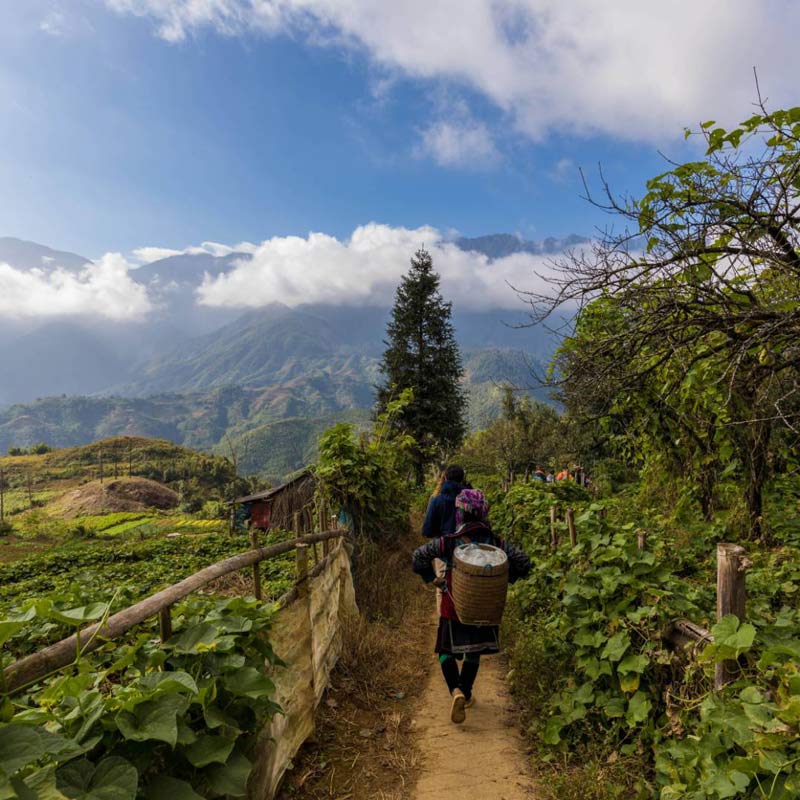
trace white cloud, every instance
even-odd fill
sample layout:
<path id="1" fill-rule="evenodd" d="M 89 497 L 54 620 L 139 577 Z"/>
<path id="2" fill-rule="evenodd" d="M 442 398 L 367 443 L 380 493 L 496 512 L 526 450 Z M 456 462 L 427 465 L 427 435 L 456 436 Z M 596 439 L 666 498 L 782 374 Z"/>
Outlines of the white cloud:
<path id="1" fill-rule="evenodd" d="M 44 32 L 52 36 L 59 37 L 65 33 L 66 18 L 63 12 L 56 10 L 51 10 L 42 20 L 40 24 L 40 29 Z"/>
<path id="2" fill-rule="evenodd" d="M 139 319 L 152 309 L 146 289 L 132 280 L 129 274 L 131 266 L 119 253 L 109 253 L 78 272 L 66 270 L 62 268 L 25 270 L 16 268 L 6 263 L 0 263 L 0 318 L 21 318 L 83 315 L 100 316 L 116 320 Z"/>
<path id="3" fill-rule="evenodd" d="M 92 34 L 94 29 L 90 21 L 74 4 L 67 11 L 66 4 L 61 0 L 57 2 L 48 2 L 49 7 L 39 23 L 39 29 L 50 36 L 57 38 L 73 37 Z"/>
<path id="4" fill-rule="evenodd" d="M 138 265 L 147 264 L 170 257 L 182 255 L 188 255 L 206 254 L 218 257 L 222 257 L 235 253 L 252 253 L 257 249 L 258 245 L 247 242 L 241 242 L 235 245 L 231 246 L 215 242 L 207 241 L 198 246 L 190 246 L 180 250 L 155 246 L 145 246 L 136 249 L 131 253 Z"/>
<path id="5" fill-rule="evenodd" d="M 499 155 L 490 132 L 484 124 L 473 120 L 452 122 L 440 121 L 423 130 L 418 154 L 430 156 L 440 165 L 450 167 L 466 167 L 474 169 L 482 169 L 492 166 L 497 162 Z"/>
<path id="6" fill-rule="evenodd" d="M 146 246 L 135 249 L 132 254 L 136 261 L 141 264 L 147 264 L 174 256 L 181 255 L 186 251 L 154 246 Z"/>
<path id="7" fill-rule="evenodd" d="M 578 167 L 572 159 L 568 158 L 561 158 L 555 162 L 550 172 L 550 176 L 556 183 L 565 183 L 577 177 L 578 173 Z"/>
<path id="8" fill-rule="evenodd" d="M 309 303 L 333 303 L 345 305 L 390 305 L 400 277 L 408 271 L 410 257 L 422 245 L 431 253 L 436 271 L 441 275 L 443 295 L 461 308 L 520 307 L 519 298 L 509 285 L 529 289 L 543 286 L 535 272 L 547 272 L 547 260 L 537 256 L 518 254 L 491 262 L 483 254 L 461 251 L 436 229 L 428 226 L 412 229 L 370 223 L 356 229 L 346 241 L 321 233 L 311 233 L 306 237 L 275 237 L 262 243 L 250 258 L 240 258 L 233 270 L 213 278 L 208 274 L 198 292 L 199 304 L 211 306 L 259 307 L 278 302 L 293 306 Z"/>
<path id="9" fill-rule="evenodd" d="M 315 44 L 357 48 L 366 52 L 381 70 L 396 70 L 411 77 L 460 84 L 483 94 L 505 113 L 518 130 L 537 139 L 555 130 L 581 134 L 602 133 L 627 139 L 660 140 L 680 135 L 682 127 L 709 118 L 731 123 L 748 116 L 754 93 L 751 68 L 757 65 L 762 84 L 775 106 L 791 103 L 796 96 L 795 77 L 800 69 L 800 50 L 794 41 L 800 25 L 800 4 L 779 0 L 671 0 L 616 0 L 612 4 L 590 0 L 408 0 L 392 3 L 381 0 L 104 0 L 112 9 L 154 19 L 159 36 L 175 42 L 206 26 L 226 35 L 291 33 Z"/>

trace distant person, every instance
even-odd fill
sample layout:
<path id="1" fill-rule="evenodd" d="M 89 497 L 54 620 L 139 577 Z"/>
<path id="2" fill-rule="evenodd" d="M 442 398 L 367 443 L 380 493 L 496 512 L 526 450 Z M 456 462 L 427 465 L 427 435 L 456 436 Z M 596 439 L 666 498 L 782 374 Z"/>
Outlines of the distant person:
<path id="1" fill-rule="evenodd" d="M 541 466 L 537 466 L 537 467 L 533 474 L 533 480 L 540 482 L 546 482 L 547 477 L 545 471 Z"/>
<path id="2" fill-rule="evenodd" d="M 569 470 L 565 467 L 560 471 L 556 477 L 556 481 L 563 481 L 568 480 L 571 478 Z"/>
<path id="3" fill-rule="evenodd" d="M 548 483 L 552 483 L 555 481 L 555 477 L 552 471 L 548 471 L 547 475 L 546 476 L 546 482 Z"/>
<path id="4" fill-rule="evenodd" d="M 453 533 L 456 525 L 455 518 L 455 500 L 459 493 L 466 488 L 471 488 L 466 481 L 464 468 L 458 465 L 450 465 L 446 469 L 435 494 L 430 500 L 422 529 L 423 536 L 427 538 L 434 538 L 448 535 Z"/>
<path id="5" fill-rule="evenodd" d="M 459 621 L 452 598 L 452 560 L 455 547 L 472 542 L 494 545 L 504 550 L 509 559 L 509 581 L 514 581 L 527 575 L 530 570 L 529 557 L 506 542 L 490 530 L 487 500 L 481 491 L 468 489 L 461 492 L 455 500 L 456 529 L 453 533 L 435 539 L 415 550 L 412 559 L 412 569 L 428 583 L 434 582 L 443 592 L 435 650 L 451 697 L 451 720 L 459 725 L 466 719 L 466 709 L 474 704 L 472 690 L 479 668 L 481 655 L 498 653 L 500 649 L 498 626 L 477 626 L 464 624 Z M 437 576 L 434 564 L 438 559 L 445 564 L 445 576 Z M 460 670 L 458 662 L 464 660 Z"/>

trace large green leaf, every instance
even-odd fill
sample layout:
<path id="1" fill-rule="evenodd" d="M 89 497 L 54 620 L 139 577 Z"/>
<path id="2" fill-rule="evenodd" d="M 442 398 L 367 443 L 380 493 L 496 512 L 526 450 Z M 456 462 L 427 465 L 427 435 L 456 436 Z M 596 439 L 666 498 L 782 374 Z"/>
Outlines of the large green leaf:
<path id="1" fill-rule="evenodd" d="M 124 711 L 118 714 L 116 720 L 117 727 L 125 738 L 135 741 L 160 740 L 166 742 L 174 747 L 177 741 L 178 733 L 177 716 L 185 711 L 189 705 L 189 701 L 180 695 L 163 695 L 155 700 L 143 702 L 136 707 L 133 712 Z"/>
<path id="2" fill-rule="evenodd" d="M 213 763 L 225 764 L 234 746 L 235 741 L 221 736 L 206 735 L 200 737 L 192 744 L 184 748 L 183 752 L 187 759 L 193 766 L 201 768 Z"/>
<path id="3" fill-rule="evenodd" d="M 25 613 L 10 615 L 4 619 L 0 620 L 0 647 L 36 616 L 36 609 L 32 606 Z"/>
<path id="4" fill-rule="evenodd" d="M 223 679 L 225 687 L 235 695 L 256 699 L 272 694 L 275 688 L 273 682 L 265 675 L 254 667 L 246 667 L 234 673 L 226 674 Z"/>
<path id="5" fill-rule="evenodd" d="M 232 731 L 239 732 L 239 728 L 235 719 L 226 713 L 216 705 L 213 704 L 204 709 L 204 717 L 206 725 L 209 729 L 214 729 L 223 726 L 227 729 Z"/>
<path id="6" fill-rule="evenodd" d="M 78 627 L 87 622 L 99 620 L 107 613 L 109 606 L 107 603 L 96 602 L 86 606 L 62 610 L 51 608 L 49 616 L 59 622 L 73 626 Z"/>
<path id="7" fill-rule="evenodd" d="M 605 639 L 605 636 L 603 632 L 598 630 L 589 630 L 585 629 L 579 631 L 573 638 L 574 643 L 581 646 L 596 648 L 600 647 Z"/>
<path id="8" fill-rule="evenodd" d="M 46 751 L 45 744 L 36 729 L 17 725 L 3 725 L 0 729 L 0 774 L 10 777 L 22 767 L 37 761 Z"/>
<path id="9" fill-rule="evenodd" d="M 220 630 L 216 626 L 206 622 L 202 622 L 191 626 L 172 637 L 169 643 L 177 653 L 195 654 L 209 651 L 215 648 L 219 641 Z"/>
<path id="10" fill-rule="evenodd" d="M 194 679 L 187 673 L 183 671 L 175 671 L 171 672 L 155 672 L 145 675 L 139 682 L 139 686 L 142 690 L 153 692 L 154 694 L 176 692 L 187 692 L 193 695 L 198 694 L 198 688 Z"/>
<path id="11" fill-rule="evenodd" d="M 623 674 L 632 673 L 640 674 L 644 671 L 649 663 L 647 656 L 640 654 L 629 654 L 620 661 L 617 668 L 618 672 Z"/>
<path id="12" fill-rule="evenodd" d="M 104 759 L 96 765 L 86 759 L 71 762 L 59 768 L 56 774 L 58 790 L 73 800 L 135 800 L 138 784 L 138 774 L 135 768 L 125 759 L 113 756 Z"/>
<path id="13" fill-rule="evenodd" d="M 203 800 L 202 795 L 198 794 L 188 782 L 164 775 L 159 775 L 150 784 L 147 789 L 146 795 L 149 800 Z"/>
<path id="14" fill-rule="evenodd" d="M 561 740 L 560 733 L 564 725 L 565 719 L 559 715 L 551 717 L 547 722 L 543 736 L 543 741 L 547 744 L 553 745 L 558 744 Z"/>
<path id="15" fill-rule="evenodd" d="M 56 781 L 56 765 L 51 764 L 41 769 L 35 771 L 27 775 L 24 780 L 25 785 L 33 792 L 37 800 L 65 800 L 65 795 L 57 788 Z"/>
<path id="16" fill-rule="evenodd" d="M 234 751 L 225 765 L 214 765 L 207 768 L 204 773 L 209 786 L 215 793 L 235 797 L 244 796 L 247 792 L 247 783 L 252 767 L 248 759 L 238 751 Z"/>
<path id="17" fill-rule="evenodd" d="M 742 773 L 735 771 L 728 773 L 721 771 L 717 771 L 711 776 L 707 776 L 704 781 L 706 789 L 715 792 L 714 796 L 724 800 L 728 798 L 741 797 L 743 792 L 748 786 L 750 782 L 750 778 Z"/>
<path id="18" fill-rule="evenodd" d="M 602 657 L 611 661 L 619 661 L 630 646 L 630 640 L 626 629 L 619 631 L 609 638 L 601 654 Z"/>
<path id="19" fill-rule="evenodd" d="M 638 691 L 629 699 L 628 708 L 626 714 L 626 719 L 629 724 L 634 725 L 642 722 L 646 720 L 651 710 L 651 703 L 646 694 L 642 691 Z"/>
<path id="20" fill-rule="evenodd" d="M 712 633 L 714 637 L 714 645 L 708 649 L 719 659 L 733 659 L 750 649 L 754 641 L 756 632 L 754 626 L 748 623 L 741 623 L 735 615 L 725 615 L 717 624 L 712 627 Z"/>

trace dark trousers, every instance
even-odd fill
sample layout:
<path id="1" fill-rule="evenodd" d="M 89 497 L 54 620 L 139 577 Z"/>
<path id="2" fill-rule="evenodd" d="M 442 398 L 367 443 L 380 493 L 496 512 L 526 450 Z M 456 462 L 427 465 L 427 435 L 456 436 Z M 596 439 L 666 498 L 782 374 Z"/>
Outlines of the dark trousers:
<path id="1" fill-rule="evenodd" d="M 439 660 L 444 678 L 451 693 L 457 688 L 461 689 L 467 699 L 471 698 L 473 685 L 480 666 L 480 653 L 469 653 L 464 656 L 464 662 L 459 670 L 458 660 L 462 657 L 449 654 L 440 654 Z"/>

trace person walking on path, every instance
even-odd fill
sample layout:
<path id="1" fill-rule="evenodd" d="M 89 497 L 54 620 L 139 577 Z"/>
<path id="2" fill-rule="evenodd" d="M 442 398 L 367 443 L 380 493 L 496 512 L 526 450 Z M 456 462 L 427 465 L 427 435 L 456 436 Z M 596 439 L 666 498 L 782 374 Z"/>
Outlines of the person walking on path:
<path id="1" fill-rule="evenodd" d="M 435 648 L 445 681 L 452 697 L 451 720 L 455 723 L 462 723 L 466 716 L 466 711 L 474 702 L 472 690 L 479 668 L 481 655 L 498 653 L 500 649 L 498 626 L 479 626 L 463 624 L 458 618 L 452 598 L 452 565 L 453 553 L 458 546 L 472 542 L 492 545 L 501 548 L 507 555 L 509 562 L 509 581 L 514 581 L 527 575 L 530 570 L 530 562 L 528 556 L 507 543 L 492 531 L 489 523 L 488 504 L 482 492 L 470 488 L 459 493 L 455 501 L 455 530 L 450 534 L 436 538 L 417 549 L 412 556 L 412 569 L 428 583 L 434 582 L 443 590 L 439 623 Z M 445 565 L 445 577 L 437 577 L 434 566 L 434 559 L 440 559 Z M 460 670 L 458 663 L 462 658 L 464 662 Z"/>
<path id="2" fill-rule="evenodd" d="M 472 488 L 466 482 L 464 469 L 458 465 L 449 465 L 445 471 L 444 478 L 437 493 L 430 499 L 422 530 L 423 536 L 430 539 L 452 534 L 456 528 L 455 515 L 455 499 L 463 489 Z"/>

